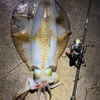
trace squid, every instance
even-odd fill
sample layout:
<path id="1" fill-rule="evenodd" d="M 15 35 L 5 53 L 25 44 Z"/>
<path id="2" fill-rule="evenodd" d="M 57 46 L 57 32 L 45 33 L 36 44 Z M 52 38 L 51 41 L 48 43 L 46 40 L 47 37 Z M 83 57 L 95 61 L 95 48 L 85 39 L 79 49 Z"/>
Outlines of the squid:
<path id="1" fill-rule="evenodd" d="M 37 93 L 37 100 L 40 100 L 41 91 L 44 95 L 45 99 L 46 100 L 48 99 L 46 93 L 47 91 L 50 97 L 49 99 L 51 99 L 52 95 L 51 90 L 52 89 L 62 84 L 59 83 L 59 78 L 57 72 L 56 72 L 58 64 L 58 61 L 61 56 L 66 48 L 70 37 L 71 33 L 70 23 L 67 15 L 63 9 L 60 5 L 56 0 L 38 0 L 36 1 L 31 2 L 33 3 L 26 2 L 22 2 L 17 6 L 12 15 L 11 24 L 11 35 L 16 48 L 21 58 L 28 68 L 29 70 L 33 72 L 33 77 L 28 77 L 26 83 L 25 87 L 17 93 L 16 94 L 13 98 L 12 100 L 24 100 L 27 95 L 30 91 L 36 91 Z"/>

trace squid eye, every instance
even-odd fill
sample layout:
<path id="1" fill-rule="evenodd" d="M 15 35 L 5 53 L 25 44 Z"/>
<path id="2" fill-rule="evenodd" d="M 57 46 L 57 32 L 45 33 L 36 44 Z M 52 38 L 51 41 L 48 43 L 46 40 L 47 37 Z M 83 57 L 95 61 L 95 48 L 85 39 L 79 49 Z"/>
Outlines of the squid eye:
<path id="1" fill-rule="evenodd" d="M 41 70 L 37 69 L 34 70 L 34 76 L 35 74 L 36 78 L 39 78 L 41 75 Z"/>
<path id="2" fill-rule="evenodd" d="M 52 69 L 50 68 L 46 69 L 45 71 L 47 75 L 51 75 L 52 73 Z"/>

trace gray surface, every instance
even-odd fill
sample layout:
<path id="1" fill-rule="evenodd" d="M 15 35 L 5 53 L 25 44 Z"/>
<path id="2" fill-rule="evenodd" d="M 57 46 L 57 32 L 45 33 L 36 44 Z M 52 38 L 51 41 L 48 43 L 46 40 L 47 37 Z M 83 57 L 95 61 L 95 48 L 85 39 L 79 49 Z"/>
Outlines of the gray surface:
<path id="1" fill-rule="evenodd" d="M 12 100 L 13 95 L 22 88 L 25 84 L 26 79 L 30 76 L 32 77 L 32 73 L 28 71 L 26 71 L 26 67 L 24 63 L 21 63 L 22 61 L 19 56 L 15 48 L 11 37 L 10 26 L 10 22 L 12 13 L 14 9 L 22 0 L 0 0 L 0 100 Z M 87 67 L 82 67 L 81 70 L 80 76 L 81 76 L 80 80 L 78 84 L 77 95 L 77 100 L 100 100 L 100 0 L 91 0 L 93 1 L 91 10 L 90 19 L 87 36 L 86 41 L 96 42 L 94 43 L 96 47 L 92 48 L 88 48 L 86 53 L 85 55 Z M 72 33 L 69 44 L 74 38 L 81 37 L 83 32 L 84 22 L 86 18 L 86 13 L 88 5 L 88 0 L 59 0 L 61 4 L 64 8 L 68 15 L 70 20 L 73 34 Z M 62 58 L 64 57 L 60 58 L 57 72 L 60 77 L 60 82 L 65 84 L 52 90 L 53 95 L 52 100 L 69 100 L 71 95 L 74 81 L 75 73 L 76 68 L 70 68 L 68 64 L 68 58 Z M 29 94 L 25 100 L 32 100 L 36 98 L 36 93 L 34 94 Z M 45 100 L 42 94 L 41 99 L 41 100 Z M 99 88 L 91 89 L 91 88 L 93 87 L 97 87 Z"/>

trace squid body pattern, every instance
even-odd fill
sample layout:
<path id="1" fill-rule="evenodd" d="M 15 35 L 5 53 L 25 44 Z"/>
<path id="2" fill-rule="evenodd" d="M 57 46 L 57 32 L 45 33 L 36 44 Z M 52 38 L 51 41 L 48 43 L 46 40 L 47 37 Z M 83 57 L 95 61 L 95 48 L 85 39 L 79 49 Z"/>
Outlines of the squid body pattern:
<path id="1" fill-rule="evenodd" d="M 65 13 L 63 9 L 59 4 L 59 3 L 54 0 L 36 0 L 31 3 L 27 2 L 22 2 L 17 6 L 12 15 L 11 24 L 11 34 L 16 48 L 20 56 L 23 61 L 27 66 L 30 71 L 33 71 L 33 78 L 31 78 L 29 77 L 26 82 L 26 86 L 15 95 L 12 100 L 24 100 L 28 93 L 28 92 L 32 91 L 36 91 L 37 93 L 37 100 L 40 100 L 40 96 L 41 92 L 43 93 L 46 100 L 48 99 L 46 93 L 47 92 L 48 92 L 50 97 L 49 99 L 51 99 L 52 95 L 51 93 L 51 89 L 61 85 L 59 82 L 59 78 L 56 72 L 57 67 L 58 63 L 58 59 L 60 58 L 66 47 L 68 43 L 71 32 L 69 20 L 66 13 Z"/>

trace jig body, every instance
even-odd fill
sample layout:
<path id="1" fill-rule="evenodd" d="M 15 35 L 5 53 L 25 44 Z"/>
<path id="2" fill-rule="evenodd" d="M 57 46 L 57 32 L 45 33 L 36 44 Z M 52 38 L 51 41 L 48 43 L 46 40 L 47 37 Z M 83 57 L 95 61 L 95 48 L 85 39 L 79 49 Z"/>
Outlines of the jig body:
<path id="1" fill-rule="evenodd" d="M 19 99 L 24 100 L 24 99 L 29 91 L 32 90 L 36 90 L 38 94 L 37 95 L 37 100 L 40 100 L 40 95 L 42 91 L 44 95 L 46 100 L 47 100 L 47 97 L 45 91 L 47 90 L 50 96 L 50 100 L 51 98 L 51 91 L 50 89 L 60 85 L 58 76 L 56 72 L 58 61 L 58 60 L 64 51 L 68 43 L 71 32 L 69 19 L 64 11 L 58 3 L 53 0 L 37 0 L 37 2 L 35 2 L 32 4 L 31 4 L 27 2 L 23 2 L 17 6 L 18 7 L 14 10 L 11 22 L 11 31 L 13 40 L 16 48 L 20 56 L 25 64 L 26 64 L 30 71 L 33 71 L 33 78 L 28 78 L 26 84 L 26 86 L 16 94 L 13 98 L 13 100 L 17 100 Z"/>

